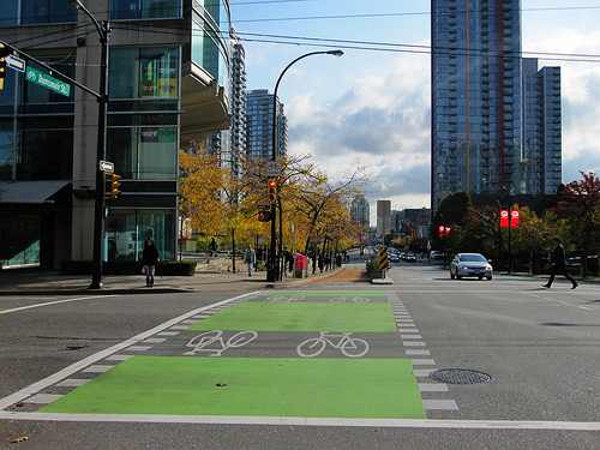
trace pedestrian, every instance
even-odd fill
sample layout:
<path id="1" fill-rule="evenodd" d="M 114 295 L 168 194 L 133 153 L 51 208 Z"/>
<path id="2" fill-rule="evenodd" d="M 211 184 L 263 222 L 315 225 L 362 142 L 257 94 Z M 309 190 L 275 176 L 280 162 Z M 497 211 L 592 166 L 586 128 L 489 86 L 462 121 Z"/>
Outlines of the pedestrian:
<path id="1" fill-rule="evenodd" d="M 246 262 L 248 269 L 248 276 L 251 277 L 256 265 L 256 253 L 252 246 L 249 246 L 247 250 L 245 251 L 244 260 Z"/>
<path id="2" fill-rule="evenodd" d="M 317 256 L 316 251 L 313 250 L 312 255 L 311 253 L 312 271 L 312 275 L 315 275 L 316 271 L 317 263 Z"/>
<path id="3" fill-rule="evenodd" d="M 209 245 L 210 252 L 210 256 L 214 256 L 216 254 L 218 246 L 216 241 L 214 237 L 210 239 L 212 240 L 211 241 Z"/>
<path id="4" fill-rule="evenodd" d="M 324 267 L 324 258 L 322 254 L 320 253 L 319 252 L 318 259 L 318 266 L 320 273 L 323 273 Z"/>
<path id="5" fill-rule="evenodd" d="M 142 256 L 143 271 L 146 277 L 146 287 L 150 287 L 150 288 L 154 286 L 154 277 L 155 273 L 156 265 L 159 260 L 159 255 L 158 251 L 155 246 L 153 241 L 149 237 L 145 241 Z"/>
<path id="6" fill-rule="evenodd" d="M 564 246 L 559 238 L 555 238 L 556 247 L 552 253 L 552 264 L 550 277 L 547 283 L 542 286 L 546 288 L 551 288 L 555 278 L 556 274 L 562 275 L 572 283 L 572 289 L 577 288 L 578 284 L 572 277 L 568 272 L 566 265 L 566 254 Z"/>
<path id="7" fill-rule="evenodd" d="M 288 267 L 288 271 L 291 273 L 293 273 L 294 269 L 294 256 L 291 252 L 290 254 L 289 252 L 288 257 L 287 263 Z"/>

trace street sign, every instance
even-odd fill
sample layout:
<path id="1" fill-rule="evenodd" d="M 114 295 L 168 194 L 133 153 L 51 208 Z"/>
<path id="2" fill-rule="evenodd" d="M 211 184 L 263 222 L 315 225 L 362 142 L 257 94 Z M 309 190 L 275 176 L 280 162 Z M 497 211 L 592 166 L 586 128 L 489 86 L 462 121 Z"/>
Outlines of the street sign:
<path id="1" fill-rule="evenodd" d="M 112 174 L 114 173 L 114 163 L 107 161 L 103 161 L 103 160 L 99 162 L 99 169 L 100 171 L 105 173 Z"/>
<path id="2" fill-rule="evenodd" d="M 18 57 L 14 55 L 9 55 L 6 59 L 7 66 L 12 69 L 16 71 L 21 73 L 25 72 L 26 67 L 26 63 L 25 60 Z"/>
<path id="3" fill-rule="evenodd" d="M 27 65 L 25 75 L 26 81 L 31 82 L 61 95 L 68 97 L 71 95 L 71 85 L 52 76 L 48 73 Z"/>

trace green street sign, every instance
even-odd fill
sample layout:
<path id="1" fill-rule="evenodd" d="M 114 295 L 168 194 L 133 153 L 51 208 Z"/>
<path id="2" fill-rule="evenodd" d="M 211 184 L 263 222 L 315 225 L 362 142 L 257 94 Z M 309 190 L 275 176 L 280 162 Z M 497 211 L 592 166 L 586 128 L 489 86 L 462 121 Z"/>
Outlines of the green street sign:
<path id="1" fill-rule="evenodd" d="M 58 79 L 53 77 L 46 72 L 27 65 L 25 76 L 26 80 L 59 94 L 68 97 L 71 95 L 71 85 Z"/>

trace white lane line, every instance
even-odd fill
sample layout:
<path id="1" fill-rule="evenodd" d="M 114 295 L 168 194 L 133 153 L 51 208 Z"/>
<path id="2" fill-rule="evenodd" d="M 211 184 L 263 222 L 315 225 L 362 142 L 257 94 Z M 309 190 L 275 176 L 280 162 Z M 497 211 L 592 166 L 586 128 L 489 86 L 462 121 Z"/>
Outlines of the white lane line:
<path id="1" fill-rule="evenodd" d="M 40 303 L 26 306 L 9 309 L 0 311 L 0 315 L 23 311 L 31 309 L 39 308 L 59 304 L 95 299 L 102 298 L 113 298 L 117 295 L 97 295 L 95 296 L 91 296 L 75 298 L 59 300 Z"/>
<path id="2" fill-rule="evenodd" d="M 128 351 L 141 352 L 146 351 L 152 348 L 151 346 L 131 346 L 126 349 Z"/>
<path id="3" fill-rule="evenodd" d="M 431 354 L 429 350 L 423 349 L 406 349 L 404 353 L 408 356 L 430 356 Z"/>
<path id="4" fill-rule="evenodd" d="M 445 384 L 441 383 L 419 383 L 418 386 L 420 392 L 447 392 L 449 387 Z"/>
<path id="5" fill-rule="evenodd" d="M 457 411 L 458 411 L 458 406 L 454 400 L 443 400 L 427 399 L 422 400 L 424 409 L 429 410 Z"/>
<path id="6" fill-rule="evenodd" d="M 379 419 L 357 418 L 353 419 L 335 418 L 237 416 L 181 416 L 82 414 L 32 413 L 5 411 L 0 411 L 0 419 L 5 420 L 81 422 L 152 423 L 161 423 L 235 425 L 309 426 L 332 427 L 372 427 L 395 428 L 440 429 L 522 430 L 569 431 L 600 431 L 600 422 L 532 421 L 470 420 L 395 419 Z"/>
<path id="7" fill-rule="evenodd" d="M 422 338 L 423 337 L 419 334 L 408 334 L 404 335 L 401 335 L 400 338 L 404 340 L 421 340 Z"/>
<path id="8" fill-rule="evenodd" d="M 425 342 L 419 341 L 403 341 L 402 344 L 406 347 L 424 347 L 426 346 Z"/>
<path id="9" fill-rule="evenodd" d="M 398 330 L 401 334 L 418 334 L 421 332 L 416 328 L 403 328 L 399 327 Z"/>
<path id="10" fill-rule="evenodd" d="M 190 325 L 176 325 L 169 328 L 172 330 L 177 330 L 184 331 L 189 329 L 190 327 Z"/>
<path id="11" fill-rule="evenodd" d="M 42 404 L 47 404 L 52 403 L 64 396 L 60 394 L 46 394 L 40 393 L 42 394 L 37 394 L 32 397 L 27 399 L 24 401 L 25 403 Z"/>
<path id="12" fill-rule="evenodd" d="M 110 365 L 91 365 L 83 370 L 82 373 L 104 373 L 110 370 L 116 366 Z"/>
<path id="13" fill-rule="evenodd" d="M 171 337 L 172 336 L 176 336 L 180 334 L 180 332 L 176 331 L 165 331 L 155 334 L 158 336 L 167 336 Z"/>
<path id="14" fill-rule="evenodd" d="M 417 369 L 413 370 L 413 375 L 414 373 L 415 377 L 422 378 L 427 377 L 436 370 L 434 369 Z"/>
<path id="15" fill-rule="evenodd" d="M 183 314 L 175 318 L 162 323 L 151 329 L 141 333 L 131 338 L 85 358 L 55 373 L 12 394 L 0 399 L 0 410 L 4 409 L 27 398 L 49 386 L 57 383 L 77 372 L 111 355 L 129 347 L 129 351 L 135 343 L 137 343 L 171 327 L 179 322 L 213 307 L 213 305 L 208 305 Z M 226 304 L 244 298 L 258 294 L 261 291 L 255 291 L 225 300 L 215 304 Z"/>
<path id="16" fill-rule="evenodd" d="M 147 344 L 157 344 L 162 343 L 166 341 L 166 338 L 149 338 L 142 341 L 142 343 Z"/>
<path id="17" fill-rule="evenodd" d="M 422 365 L 436 365 L 434 359 L 411 359 L 413 366 Z"/>
<path id="18" fill-rule="evenodd" d="M 85 379 L 69 378 L 55 385 L 58 387 L 76 387 L 81 386 L 91 381 L 93 379 Z"/>

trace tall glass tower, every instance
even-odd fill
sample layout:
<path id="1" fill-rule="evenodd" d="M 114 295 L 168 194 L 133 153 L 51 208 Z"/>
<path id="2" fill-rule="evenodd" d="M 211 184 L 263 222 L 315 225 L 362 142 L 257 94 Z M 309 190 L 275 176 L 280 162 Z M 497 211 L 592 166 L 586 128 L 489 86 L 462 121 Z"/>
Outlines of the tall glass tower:
<path id="1" fill-rule="evenodd" d="M 436 209 L 445 196 L 454 192 L 515 194 L 521 190 L 522 129 L 522 81 L 520 0 L 432 0 L 432 209 Z"/>

